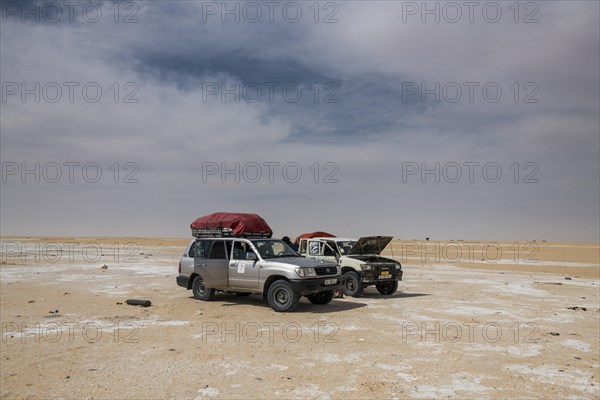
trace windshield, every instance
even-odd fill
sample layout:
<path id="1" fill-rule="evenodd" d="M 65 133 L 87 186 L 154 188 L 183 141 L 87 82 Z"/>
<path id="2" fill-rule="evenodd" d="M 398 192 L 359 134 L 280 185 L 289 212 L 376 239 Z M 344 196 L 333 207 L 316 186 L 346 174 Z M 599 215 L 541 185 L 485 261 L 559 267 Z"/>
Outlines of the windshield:
<path id="1" fill-rule="evenodd" d="M 275 240 L 271 239 L 269 240 L 253 240 L 252 242 L 260 254 L 263 259 L 275 258 L 280 257 L 299 257 L 299 254 L 292 249 L 284 242 L 280 240 Z"/>
<path id="2" fill-rule="evenodd" d="M 356 241 L 337 241 L 337 245 L 340 253 L 342 255 L 347 255 L 350 251 L 353 246 L 358 242 Z"/>

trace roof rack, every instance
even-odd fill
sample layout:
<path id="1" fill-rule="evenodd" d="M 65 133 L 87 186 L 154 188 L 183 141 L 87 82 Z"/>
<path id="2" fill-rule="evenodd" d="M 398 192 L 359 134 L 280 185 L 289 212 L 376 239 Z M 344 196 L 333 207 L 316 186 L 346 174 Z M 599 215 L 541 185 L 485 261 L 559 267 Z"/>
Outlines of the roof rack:
<path id="1" fill-rule="evenodd" d="M 246 238 L 268 238 L 272 237 L 272 232 L 247 232 L 240 235 L 236 236 L 231 228 L 203 228 L 201 229 L 192 229 L 192 235 L 197 238 L 235 237 Z"/>

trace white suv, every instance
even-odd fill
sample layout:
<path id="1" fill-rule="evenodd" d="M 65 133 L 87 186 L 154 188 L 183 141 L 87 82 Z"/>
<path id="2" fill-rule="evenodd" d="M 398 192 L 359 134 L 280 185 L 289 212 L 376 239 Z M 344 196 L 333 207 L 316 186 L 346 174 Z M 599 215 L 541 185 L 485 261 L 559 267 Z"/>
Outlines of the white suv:
<path id="1" fill-rule="evenodd" d="M 300 238 L 299 243 L 299 253 L 304 256 L 324 261 L 336 261 L 341 268 L 344 280 L 343 288 L 346 295 L 357 297 L 361 296 L 366 286 L 375 285 L 380 294 L 391 295 L 397 291 L 398 281 L 402 280 L 402 268 L 399 262 L 390 258 L 381 257 L 380 254 L 393 238 L 386 236 L 370 236 L 357 239 L 330 237 Z"/>

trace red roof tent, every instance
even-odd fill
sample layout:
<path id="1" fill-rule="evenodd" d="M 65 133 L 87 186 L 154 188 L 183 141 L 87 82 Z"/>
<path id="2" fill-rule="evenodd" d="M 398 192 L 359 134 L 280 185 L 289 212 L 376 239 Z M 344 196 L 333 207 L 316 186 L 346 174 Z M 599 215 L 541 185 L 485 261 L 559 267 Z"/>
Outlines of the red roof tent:
<path id="1" fill-rule="evenodd" d="M 234 237 L 250 236 L 271 237 L 273 233 L 271 228 L 263 218 L 256 214 L 246 213 L 216 212 L 196 219 L 190 226 L 194 236 L 202 235 L 203 231 L 216 231 L 220 232 L 222 236 L 236 236 Z"/>
<path id="2" fill-rule="evenodd" d="M 320 231 L 315 231 L 317 232 L 306 233 L 299 235 L 295 240 L 295 244 L 299 244 L 300 239 L 303 238 L 325 237 L 337 237 L 334 235 L 326 232 Z"/>

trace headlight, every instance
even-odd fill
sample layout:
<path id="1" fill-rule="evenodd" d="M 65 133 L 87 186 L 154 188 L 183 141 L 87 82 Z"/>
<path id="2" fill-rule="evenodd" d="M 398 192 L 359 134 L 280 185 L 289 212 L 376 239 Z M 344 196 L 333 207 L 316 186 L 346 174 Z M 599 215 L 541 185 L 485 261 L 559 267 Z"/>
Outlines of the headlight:
<path id="1" fill-rule="evenodd" d="M 372 266 L 368 264 L 360 264 L 361 269 L 364 271 L 368 271 L 372 270 Z"/>
<path id="2" fill-rule="evenodd" d="M 295 268 L 295 271 L 299 277 L 309 277 L 316 276 L 316 272 L 315 272 L 314 268 L 302 268 L 299 267 Z"/>

